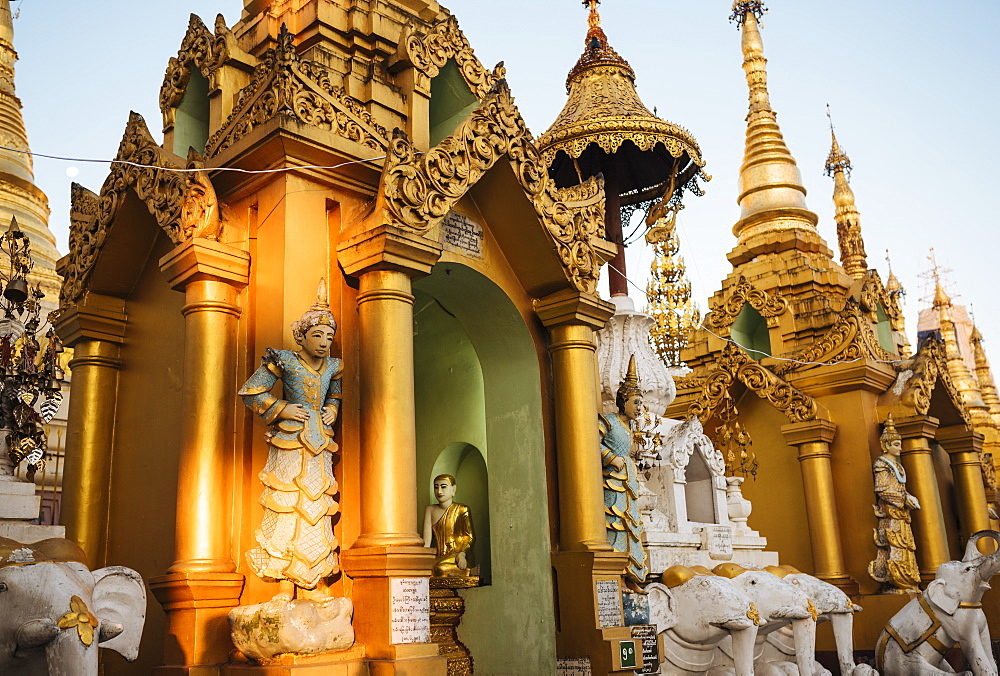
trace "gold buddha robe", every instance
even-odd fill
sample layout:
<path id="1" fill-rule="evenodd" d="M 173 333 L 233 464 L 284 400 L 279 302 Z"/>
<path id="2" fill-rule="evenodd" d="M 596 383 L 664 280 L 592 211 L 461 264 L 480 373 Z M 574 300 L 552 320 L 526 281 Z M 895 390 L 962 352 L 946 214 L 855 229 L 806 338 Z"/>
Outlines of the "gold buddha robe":
<path id="1" fill-rule="evenodd" d="M 877 527 L 874 531 L 874 540 L 877 548 L 876 559 L 869 564 L 869 573 L 874 580 L 883 583 L 883 592 L 916 591 L 919 583 L 919 572 L 915 557 L 915 543 L 911 528 L 910 507 L 908 503 L 909 494 L 905 490 L 906 472 L 898 462 L 879 457 L 874 461 L 873 470 L 877 503 L 873 506 L 878 521 Z"/>
<path id="2" fill-rule="evenodd" d="M 433 569 L 433 577 L 465 577 L 470 574 L 471 564 L 468 557 L 468 553 L 474 540 L 473 528 L 469 509 L 466 505 L 452 503 L 432 527 L 436 548 L 436 557 Z M 464 571 L 457 566 L 456 557 L 460 552 L 467 552 L 467 566 Z"/>

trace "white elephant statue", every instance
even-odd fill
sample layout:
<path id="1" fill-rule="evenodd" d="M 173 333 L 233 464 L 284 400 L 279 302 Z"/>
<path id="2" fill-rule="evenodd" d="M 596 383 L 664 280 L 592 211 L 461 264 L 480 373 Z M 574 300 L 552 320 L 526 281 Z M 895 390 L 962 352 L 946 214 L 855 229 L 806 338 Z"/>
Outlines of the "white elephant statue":
<path id="1" fill-rule="evenodd" d="M 854 661 L 853 626 L 853 615 L 863 609 L 851 601 L 847 594 L 835 586 L 811 575 L 805 574 L 788 565 L 768 566 L 766 570 L 799 587 L 809 598 L 818 615 L 817 624 L 827 621 L 831 621 L 837 652 L 841 676 L 877 676 L 877 672 L 867 664 L 856 665 Z M 767 635 L 763 657 L 773 661 L 795 661 L 795 651 L 792 627 L 787 625 Z M 814 674 L 829 673 L 817 663 L 814 668 Z"/>
<path id="2" fill-rule="evenodd" d="M 788 674 L 790 665 L 783 659 L 773 661 L 765 654 L 764 645 L 769 634 L 790 625 L 794 642 L 795 662 L 799 676 L 815 676 L 815 633 L 817 612 L 807 595 L 801 588 L 765 570 L 750 570 L 733 563 L 725 563 L 715 567 L 715 573 L 726 578 L 748 596 L 755 605 L 760 616 L 760 624 L 757 635 L 754 661 L 755 673 L 759 676 L 770 674 Z M 716 665 L 725 665 L 731 657 L 731 646 L 723 641 L 717 655 Z M 793 666 L 790 673 L 796 673 Z"/>
<path id="3" fill-rule="evenodd" d="M 663 673 L 676 674 L 734 673 L 738 676 L 753 676 L 753 652 L 757 632 L 756 611 L 748 598 L 726 579 L 714 575 L 705 569 L 674 566 L 663 572 L 663 583 L 654 583 L 647 585 L 651 621 L 662 638 L 665 658 Z M 711 670 L 719 642 L 732 636 L 733 669 Z"/>
<path id="4" fill-rule="evenodd" d="M 889 620 L 876 645 L 877 668 L 887 676 L 914 674 L 939 674 L 954 673 L 943 656 L 958 642 L 974 676 L 997 676 L 997 666 L 992 654 L 989 631 L 981 600 L 991 577 L 1000 571 L 1000 550 L 989 555 L 981 555 L 976 544 L 983 538 L 992 538 L 1000 548 L 1000 532 L 985 529 L 970 536 L 962 560 L 943 563 L 938 567 L 935 578 L 920 595 L 913 599 Z"/>
<path id="5" fill-rule="evenodd" d="M 69 540 L 53 539 L 27 544 L 0 537 L 0 647 L 0 673 L 10 676 L 98 676 L 98 646 L 112 648 L 131 662 L 136 659 L 145 617 L 146 599 L 143 581 L 136 571 L 122 567 L 108 567 L 91 572 L 85 564 L 85 556 L 77 545 Z"/>

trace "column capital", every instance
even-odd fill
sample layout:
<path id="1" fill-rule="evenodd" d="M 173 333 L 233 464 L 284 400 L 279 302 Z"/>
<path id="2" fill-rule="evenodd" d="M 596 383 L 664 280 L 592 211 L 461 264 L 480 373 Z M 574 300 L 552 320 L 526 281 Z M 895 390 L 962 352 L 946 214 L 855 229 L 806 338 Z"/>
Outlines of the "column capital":
<path id="1" fill-rule="evenodd" d="M 935 437 L 937 442 L 950 454 L 974 451 L 978 454 L 982 449 L 984 439 L 983 435 L 964 425 L 954 425 L 938 429 Z"/>
<path id="2" fill-rule="evenodd" d="M 815 419 L 808 421 L 783 425 L 780 429 L 787 443 L 793 446 L 797 446 L 807 443 L 821 442 L 829 444 L 834 439 L 837 427 L 836 423 L 823 419 Z"/>
<path id="3" fill-rule="evenodd" d="M 226 282 L 237 287 L 247 286 L 249 280 L 250 254 L 243 250 L 205 238 L 194 238 L 179 245 L 160 259 L 159 264 L 161 270 L 167 278 L 169 285 L 176 290 L 184 290 L 189 282 L 208 279 Z"/>
<path id="4" fill-rule="evenodd" d="M 412 277 L 420 277 L 430 274 L 432 268 L 441 256 L 442 248 L 440 244 L 423 236 L 389 225 L 383 225 L 350 236 L 338 245 L 338 259 L 346 274 L 356 277 L 373 270 L 391 270 L 404 272 Z"/>
<path id="5" fill-rule="evenodd" d="M 935 435 L 940 423 L 938 419 L 929 415 L 915 415 L 899 418 L 894 418 L 893 421 L 896 431 L 905 439 L 919 438 L 930 439 L 934 439 Z"/>
<path id="6" fill-rule="evenodd" d="M 550 328 L 557 326 L 571 324 L 584 325 L 596 330 L 602 328 L 615 311 L 614 305 L 596 295 L 570 289 L 563 289 L 535 301 L 535 311 L 545 327 Z"/>
<path id="7" fill-rule="evenodd" d="M 125 305 L 124 299 L 90 292 L 81 303 L 62 308 L 53 324 L 57 334 L 64 345 L 71 347 L 85 340 L 99 340 L 121 345 L 124 340 L 126 322 Z"/>

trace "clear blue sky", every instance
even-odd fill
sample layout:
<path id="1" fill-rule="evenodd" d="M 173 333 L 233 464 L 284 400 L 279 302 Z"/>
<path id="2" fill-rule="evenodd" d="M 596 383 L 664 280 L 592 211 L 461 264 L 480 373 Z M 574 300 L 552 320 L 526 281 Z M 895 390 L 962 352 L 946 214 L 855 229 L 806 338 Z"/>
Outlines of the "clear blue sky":
<path id="1" fill-rule="evenodd" d="M 870 263 L 885 276 L 884 250 L 890 249 L 895 272 L 909 292 L 906 310 L 913 342 L 920 297 L 926 293 L 918 274 L 928 268 L 928 248 L 934 247 L 940 266 L 951 268 L 949 289 L 960 303 L 973 305 L 995 366 L 1000 369 L 1000 319 L 996 289 L 998 228 L 996 205 L 1000 150 L 996 124 L 1000 43 L 995 36 L 995 6 L 984 1 L 871 0 L 772 0 L 762 23 L 771 98 L 787 142 L 802 171 L 809 207 L 820 215 L 820 233 L 835 250 L 831 180 L 821 172 L 830 145 L 825 106 L 831 104 L 839 139 L 855 165 L 851 183 L 857 196 Z M 14 0 L 17 82 L 33 151 L 74 157 L 109 158 L 115 154 L 130 109 L 142 113 L 155 136 L 161 127 L 157 96 L 168 59 L 176 54 L 192 11 L 210 27 L 220 11 L 232 27 L 243 8 L 240 0 L 103 0 L 97 4 L 55 0 Z M 610 43 L 636 69 L 640 98 L 663 117 L 689 128 L 699 141 L 713 178 L 704 198 L 689 198 L 680 218 L 683 253 L 701 310 L 730 268 L 725 256 L 735 242 L 730 229 L 737 218 L 736 181 L 742 157 L 746 95 L 737 28 L 728 22 L 729 0 L 605 0 L 600 9 Z M 525 1 L 453 0 L 449 5 L 482 61 L 489 67 L 503 59 L 518 106 L 536 136 L 545 130 L 565 103 L 564 78 L 582 51 L 587 12 L 577 0 Z M 37 183 L 49 196 L 53 214 L 50 225 L 65 253 L 68 229 L 69 163 L 37 159 Z M 648 269 L 649 251 L 636 245 L 629 250 L 629 276 L 643 285 Z M 81 170 L 76 180 L 97 192 L 108 168 L 72 163 Z"/>

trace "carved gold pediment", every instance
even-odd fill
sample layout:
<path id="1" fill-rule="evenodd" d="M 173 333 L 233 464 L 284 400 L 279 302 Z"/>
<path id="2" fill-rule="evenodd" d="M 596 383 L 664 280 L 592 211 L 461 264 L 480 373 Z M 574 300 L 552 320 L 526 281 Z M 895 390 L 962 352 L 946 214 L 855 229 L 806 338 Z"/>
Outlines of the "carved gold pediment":
<path id="1" fill-rule="evenodd" d="M 771 295 L 755 287 L 746 278 L 741 276 L 734 290 L 726 300 L 706 315 L 703 323 L 710 328 L 720 329 L 730 327 L 735 321 L 744 305 L 748 303 L 766 319 L 776 317 L 787 311 L 787 301 L 776 291 Z"/>
<path id="2" fill-rule="evenodd" d="M 410 24 L 406 27 L 400 40 L 398 51 L 389 66 L 394 69 L 400 64 L 411 65 L 429 79 L 436 76 L 449 59 L 454 59 L 460 73 L 470 90 L 481 100 L 485 97 L 498 81 L 504 78 L 505 70 L 500 62 L 492 72 L 488 71 L 476 57 L 469 41 L 459 27 L 456 17 L 452 16 L 431 27 L 427 33 L 421 34 L 414 31 Z"/>
<path id="3" fill-rule="evenodd" d="M 188 27 L 176 57 L 170 57 L 159 95 L 159 104 L 165 128 L 172 127 L 174 120 L 174 111 L 181 103 L 191 78 L 192 72 L 196 69 L 208 80 L 212 89 L 217 89 L 216 74 L 233 54 L 239 54 L 241 60 L 255 64 L 256 59 L 239 48 L 234 35 L 226 25 L 221 14 L 217 16 L 215 24 L 215 33 L 210 32 L 197 15 L 191 14 Z"/>
<path id="4" fill-rule="evenodd" d="M 861 307 L 872 315 L 873 319 L 880 304 L 889 319 L 898 319 L 901 311 L 899 304 L 887 291 L 876 270 L 868 270 L 861 291 L 860 299 Z"/>
<path id="5" fill-rule="evenodd" d="M 727 343 L 715 364 L 716 370 L 695 382 L 701 388 L 701 396 L 688 406 L 687 419 L 696 417 L 704 424 L 710 419 L 734 384 L 739 381 L 759 397 L 766 400 L 783 413 L 793 423 L 804 422 L 818 417 L 819 407 L 813 398 L 784 380 L 771 370 L 752 360 L 746 352 L 732 343 Z M 683 386 L 679 381 L 677 389 L 681 390 Z"/>
<path id="6" fill-rule="evenodd" d="M 822 335 L 817 338 L 813 344 L 804 350 L 791 356 L 792 361 L 784 361 L 774 367 L 773 371 L 777 374 L 784 374 L 797 370 L 809 368 L 813 365 L 846 362 L 868 359 L 883 361 L 898 360 L 897 356 L 886 351 L 880 344 L 869 314 L 864 312 L 858 302 L 849 298 L 837 322 Z"/>
<path id="7" fill-rule="evenodd" d="M 916 413 L 926 415 L 929 411 L 934 390 L 939 383 L 944 387 L 948 398 L 964 421 L 970 428 L 974 427 L 972 416 L 967 409 L 947 367 L 944 342 L 932 336 L 925 339 L 912 359 L 900 368 L 904 380 L 901 387 L 899 400 L 902 405 L 911 409 Z"/>
<path id="8" fill-rule="evenodd" d="M 604 233 L 604 203 L 603 180 L 592 179 L 572 188 L 558 189 L 550 178 L 524 121 L 515 105 L 505 80 L 501 80 L 453 133 L 425 153 L 418 153 L 403 131 L 396 130 L 389 146 L 380 184 L 378 208 L 374 218 L 412 232 L 423 234 L 439 224 L 460 198 L 501 158 L 505 158 L 553 242 L 568 279 L 577 290 L 591 293 L 596 290 L 600 267 L 604 260 L 600 250 Z"/>
<path id="9" fill-rule="evenodd" d="M 221 226 L 218 203 L 211 183 L 198 158 L 192 156 L 186 165 L 174 155 L 166 151 L 153 139 L 143 118 L 132 111 L 111 169 L 98 195 L 77 184 L 72 184 L 69 253 L 59 261 L 58 271 L 64 279 L 60 295 L 60 307 L 78 302 L 83 295 L 99 255 L 107 240 L 110 228 L 128 191 L 133 191 L 145 204 L 157 223 L 174 243 L 180 243 L 196 236 L 217 239 Z M 175 171 L 178 169 L 195 169 L 195 171 Z"/>
<path id="10" fill-rule="evenodd" d="M 295 51 L 292 36 L 283 25 L 278 37 L 277 46 L 267 51 L 254 71 L 250 84 L 241 91 L 231 115 L 206 144 L 207 157 L 213 157 L 234 144 L 260 126 L 278 116 L 296 120 L 304 124 L 326 130 L 380 153 L 388 146 L 388 131 L 376 122 L 362 104 L 330 81 L 329 71 L 317 63 L 301 59 Z"/>

